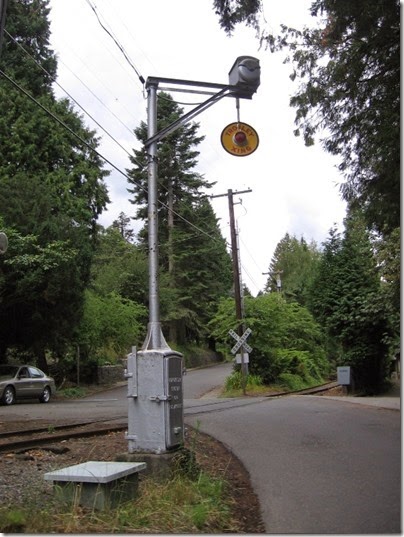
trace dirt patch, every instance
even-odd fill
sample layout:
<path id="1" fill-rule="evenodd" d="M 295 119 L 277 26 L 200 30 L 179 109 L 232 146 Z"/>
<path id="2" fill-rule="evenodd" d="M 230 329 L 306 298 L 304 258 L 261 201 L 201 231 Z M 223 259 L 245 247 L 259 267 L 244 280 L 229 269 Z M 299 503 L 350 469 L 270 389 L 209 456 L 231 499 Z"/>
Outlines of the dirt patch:
<path id="1" fill-rule="evenodd" d="M 343 386 L 337 386 L 335 387 L 330 389 L 326 391 L 317 393 L 316 395 L 321 396 L 344 396 L 346 395 L 346 391 L 345 391 Z"/>

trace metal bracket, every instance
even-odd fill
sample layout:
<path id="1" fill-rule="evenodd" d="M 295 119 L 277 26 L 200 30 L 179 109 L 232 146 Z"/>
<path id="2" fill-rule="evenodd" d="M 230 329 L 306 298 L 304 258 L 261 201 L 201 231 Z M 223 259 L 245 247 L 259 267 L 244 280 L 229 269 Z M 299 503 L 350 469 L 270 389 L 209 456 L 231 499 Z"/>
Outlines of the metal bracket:
<path id="1" fill-rule="evenodd" d="M 159 403 L 162 401 L 169 401 L 173 398 L 170 396 L 162 395 L 158 395 L 156 396 L 151 396 L 150 395 L 149 400 L 154 402 Z"/>
<path id="2" fill-rule="evenodd" d="M 222 89 L 217 93 L 185 114 L 163 129 L 159 132 L 147 139 L 145 143 L 146 147 L 150 146 L 153 142 L 157 142 L 162 140 L 172 132 L 176 130 L 177 128 L 190 121 L 196 116 L 217 102 L 217 101 L 230 94 L 230 90 L 233 86 L 222 86 Z"/>

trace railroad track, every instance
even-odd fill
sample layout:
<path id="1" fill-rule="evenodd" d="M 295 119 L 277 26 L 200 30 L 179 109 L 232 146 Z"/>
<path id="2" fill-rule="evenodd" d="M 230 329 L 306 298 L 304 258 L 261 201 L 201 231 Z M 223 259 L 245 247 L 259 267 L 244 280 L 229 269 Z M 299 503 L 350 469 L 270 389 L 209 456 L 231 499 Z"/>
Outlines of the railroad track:
<path id="1" fill-rule="evenodd" d="M 74 438 L 81 438 L 90 436 L 103 435 L 113 431 L 123 431 L 127 429 L 127 424 L 120 420 L 105 420 L 99 421 L 82 422 L 73 424 L 66 424 L 38 428 L 18 430 L 0 433 L 0 453 L 7 453 L 14 452 L 18 450 L 23 451 L 35 447 L 58 443 L 64 440 L 68 440 Z"/>
<path id="2" fill-rule="evenodd" d="M 327 391 L 340 386 L 336 381 L 327 383 L 312 387 L 301 390 L 282 392 L 268 395 L 267 397 L 279 397 L 291 395 L 308 395 L 320 393 Z"/>
<path id="3" fill-rule="evenodd" d="M 127 423 L 126 419 L 120 418 L 113 420 L 105 420 L 89 421 L 66 424 L 52 425 L 47 425 L 35 428 L 27 429 L 24 423 L 24 429 L 9 430 L 5 432 L 0 432 L 0 453 L 8 453 L 18 451 L 24 451 L 34 447 L 56 444 L 64 440 L 83 437 L 104 435 L 114 431 L 122 431 L 127 430 Z M 302 390 L 290 392 L 283 392 L 269 395 L 266 397 L 282 397 L 292 395 L 307 395 L 325 392 L 339 385 L 335 382 L 333 382 Z"/>

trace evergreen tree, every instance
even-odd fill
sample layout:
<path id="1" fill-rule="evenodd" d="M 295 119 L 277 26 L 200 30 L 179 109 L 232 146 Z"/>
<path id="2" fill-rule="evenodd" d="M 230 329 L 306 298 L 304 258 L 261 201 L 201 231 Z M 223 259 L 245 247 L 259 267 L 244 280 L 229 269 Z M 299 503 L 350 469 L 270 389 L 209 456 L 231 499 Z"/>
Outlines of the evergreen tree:
<path id="1" fill-rule="evenodd" d="M 386 337 L 394 355 L 400 350 L 401 318 L 401 243 L 401 231 L 398 227 L 390 235 L 387 240 L 379 239 L 374 243 L 377 262 L 381 277 L 382 297 L 382 302 L 388 312 L 389 323 L 391 328 L 391 333 Z"/>
<path id="2" fill-rule="evenodd" d="M 181 201 L 190 205 L 202 196 L 202 189 L 208 189 L 214 186 L 194 170 L 199 152 L 195 149 L 204 138 L 203 136 L 197 136 L 198 124 L 192 123 L 179 128 L 158 144 L 158 194 L 159 244 L 166 244 L 170 242 L 170 234 L 178 219 L 178 206 Z M 137 207 L 136 218 L 147 221 L 147 199 L 148 185 L 147 162 L 147 150 L 134 150 L 134 156 L 130 159 L 135 167 L 128 171 L 130 187 L 128 191 L 134 195 L 132 201 Z M 169 125 L 183 114 L 183 110 L 175 103 L 169 94 L 162 92 L 158 94 L 157 119 L 157 132 Z M 147 123 L 141 122 L 140 126 L 134 131 L 137 138 L 142 144 L 144 149 L 147 138 Z M 167 248 L 161 257 L 163 267 L 168 268 L 170 261 L 170 252 Z M 147 228 L 147 223 L 143 231 L 138 237 L 146 244 Z"/>
<path id="3" fill-rule="evenodd" d="M 169 338 L 173 343 L 199 339 L 203 333 L 203 324 L 212 311 L 214 303 L 231 287 L 230 261 L 212 209 L 203 191 L 214 186 L 195 171 L 199 153 L 196 148 L 204 137 L 197 136 L 198 124 L 191 124 L 179 128 L 158 144 L 158 232 L 159 246 L 161 315 L 169 334 Z M 134 194 L 133 202 L 139 206 L 135 217 L 145 220 L 147 216 L 147 156 L 144 150 L 135 150 L 132 162 L 136 167 L 128 172 L 130 177 L 129 181 L 132 186 L 129 191 Z M 157 131 L 161 130 L 183 115 L 183 111 L 168 94 L 160 93 L 157 110 Z M 147 128 L 144 122 L 135 131 L 137 138 L 144 144 L 147 138 Z M 147 234 L 147 223 L 139 234 L 140 239 L 145 245 Z"/>
<path id="4" fill-rule="evenodd" d="M 113 227 L 119 230 L 119 232 L 126 241 L 131 242 L 134 240 L 135 234 L 134 230 L 129 227 L 130 222 L 131 218 L 127 216 L 124 212 L 121 212 L 116 220 L 113 221 L 112 226 Z"/>
<path id="5" fill-rule="evenodd" d="M 318 275 L 313 284 L 311 308 L 317 320 L 327 329 L 330 336 L 336 340 L 342 350 L 336 365 L 352 365 L 356 389 L 371 393 L 377 393 L 381 388 L 388 371 L 389 357 L 388 334 L 392 331 L 388 311 L 382 299 L 381 281 L 372 245 L 361 214 L 351 210 L 346 219 L 344 234 L 342 238 L 333 230 L 325 246 L 324 254 L 320 264 Z"/>
<path id="6" fill-rule="evenodd" d="M 92 265 L 91 276 L 91 287 L 99 296 L 105 296 L 114 293 L 139 304 L 146 305 L 148 297 L 148 262 L 145 249 L 138 245 L 128 242 L 116 227 L 113 225 L 106 229 L 101 231 Z"/>
<path id="7" fill-rule="evenodd" d="M 21 237 L 19 252 L 12 245 L 2 264 L 4 296 L 0 309 L 0 361 L 5 361 L 5 350 L 12 345 L 28 350 L 36 357 L 40 366 L 46 370 L 45 350 L 50 349 L 60 354 L 72 338 L 81 314 L 84 290 L 89 280 L 92 255 L 97 235 L 97 219 L 109 200 L 103 179 L 108 173 L 102 169 L 102 161 L 92 149 L 99 145 L 94 133 L 85 127 L 82 120 L 67 100 L 56 101 L 51 85 L 56 73 L 57 60 L 49 45 L 48 0 L 9 0 L 6 24 L 6 33 L 0 59 L 0 69 L 6 74 L 0 78 L 0 212 L 6 226 Z M 61 255 L 58 264 L 54 258 L 50 268 L 38 266 L 38 255 L 48 252 L 52 245 L 69 253 L 64 259 Z M 15 266 L 25 260 L 25 271 L 16 271 Z M 55 120 L 50 114 L 57 116 L 77 137 Z"/>
<path id="8" fill-rule="evenodd" d="M 171 325 L 172 332 L 170 339 L 182 342 L 192 340 L 199 343 L 207 334 L 206 325 L 216 311 L 219 299 L 228 294 L 232 284 L 232 265 L 230 256 L 226 250 L 226 243 L 221 235 L 219 226 L 210 203 L 205 197 L 192 206 L 182 203 L 179 211 L 187 219 L 179 222 L 174 231 L 173 248 L 175 253 L 174 260 L 174 272 L 171 276 L 170 280 L 177 291 L 177 299 L 169 307 L 168 316 L 174 321 Z M 191 221 L 197 228 L 188 226 Z"/>
<path id="9" fill-rule="evenodd" d="M 306 305 L 307 301 L 307 291 L 311 286 L 319 259 L 320 254 L 315 243 L 307 244 L 306 240 L 302 237 L 300 241 L 294 236 L 291 237 L 287 232 L 277 245 L 269 267 L 269 274 L 265 289 L 266 292 L 277 291 L 277 278 L 281 277 L 282 292 L 284 297 L 289 301 L 296 301 L 302 305 Z"/>
<path id="10" fill-rule="evenodd" d="M 316 317 L 327 330 L 333 335 L 333 324 L 332 319 L 333 313 L 337 307 L 338 303 L 341 298 L 339 285 L 341 280 L 341 275 L 339 271 L 339 266 L 336 262 L 342 247 L 342 238 L 335 225 L 329 232 L 329 236 L 323 246 L 324 246 L 317 272 L 311 286 L 309 297 L 309 307 Z"/>

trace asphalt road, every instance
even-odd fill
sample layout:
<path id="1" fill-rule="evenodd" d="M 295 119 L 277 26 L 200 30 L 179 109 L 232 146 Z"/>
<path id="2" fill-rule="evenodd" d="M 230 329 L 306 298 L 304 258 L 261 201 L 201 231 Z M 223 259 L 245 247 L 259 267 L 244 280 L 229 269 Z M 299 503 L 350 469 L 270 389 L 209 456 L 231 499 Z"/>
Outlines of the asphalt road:
<path id="1" fill-rule="evenodd" d="M 249 471 L 253 486 L 259 497 L 267 533 L 345 534 L 400 533 L 401 482 L 400 413 L 395 410 L 387 410 L 320 397 L 291 396 L 284 398 L 261 400 L 254 404 L 218 412 L 203 413 L 185 419 L 190 424 L 198 420 L 200 429 L 220 440 L 235 453 Z"/>
<path id="2" fill-rule="evenodd" d="M 185 423 L 199 428 L 222 442 L 237 455 L 249 472 L 253 486 L 260 500 L 267 533 L 346 534 L 401 533 L 401 424 L 399 411 L 379 407 L 383 401 L 372 398 L 368 404 L 357 404 L 349 398 L 330 398 L 318 396 L 292 396 L 280 398 L 241 398 L 228 400 L 218 399 L 209 391 L 221 385 L 231 369 L 231 365 L 222 365 L 200 370 L 189 371 L 184 378 L 184 397 Z M 126 386 L 121 386 L 81 400 L 68 402 L 54 401 L 46 405 L 25 403 L 0 408 L 0 422 L 25 419 L 36 426 L 58 420 L 77 421 L 91 419 L 127 421 Z M 391 406 L 398 406 L 396 397 Z"/>

